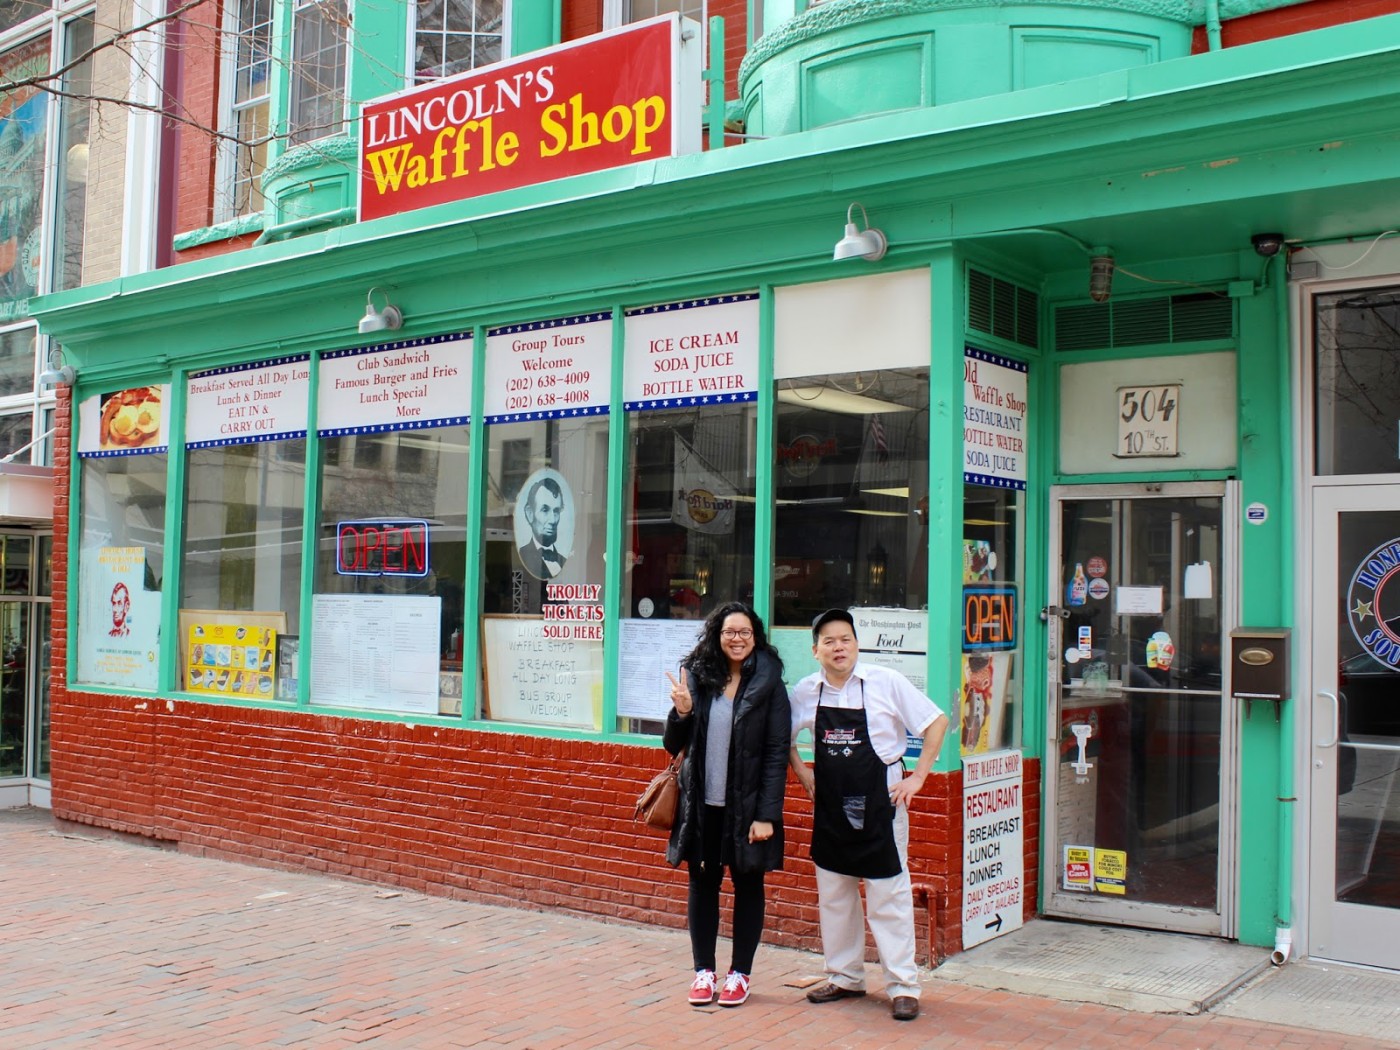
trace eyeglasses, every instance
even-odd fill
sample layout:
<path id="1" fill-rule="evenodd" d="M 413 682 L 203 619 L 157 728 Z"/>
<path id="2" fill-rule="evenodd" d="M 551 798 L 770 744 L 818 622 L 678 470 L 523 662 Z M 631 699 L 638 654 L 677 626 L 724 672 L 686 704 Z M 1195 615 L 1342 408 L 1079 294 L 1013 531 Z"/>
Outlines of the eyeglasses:
<path id="1" fill-rule="evenodd" d="M 753 638 L 753 631 L 748 629 L 723 629 L 720 633 L 722 638 L 728 640 L 748 640 Z"/>

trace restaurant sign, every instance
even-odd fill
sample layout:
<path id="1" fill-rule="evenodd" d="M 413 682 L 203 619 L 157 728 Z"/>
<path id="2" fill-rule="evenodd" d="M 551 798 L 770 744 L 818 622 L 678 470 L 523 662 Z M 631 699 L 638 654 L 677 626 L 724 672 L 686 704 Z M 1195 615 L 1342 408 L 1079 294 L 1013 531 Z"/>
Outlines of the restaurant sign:
<path id="1" fill-rule="evenodd" d="M 550 180 L 698 150 L 700 143 L 700 89 L 701 34 L 697 23 L 668 14 L 366 102 L 360 116 L 360 220 L 367 220 Z"/>

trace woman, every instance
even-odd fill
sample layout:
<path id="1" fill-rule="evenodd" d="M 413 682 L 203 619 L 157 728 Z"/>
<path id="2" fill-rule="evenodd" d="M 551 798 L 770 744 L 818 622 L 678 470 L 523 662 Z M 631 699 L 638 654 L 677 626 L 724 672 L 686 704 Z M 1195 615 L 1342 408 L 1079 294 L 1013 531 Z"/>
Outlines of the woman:
<path id="1" fill-rule="evenodd" d="M 672 866 L 687 862 L 689 874 L 688 921 L 696 974 L 688 998 L 693 1005 L 739 1006 L 748 999 L 752 961 L 761 938 L 764 914 L 764 873 L 782 867 L 783 851 L 782 809 L 785 791 L 791 713 L 779 655 L 767 642 L 761 620 L 748 605 L 733 601 L 718 608 L 706 618 L 698 644 L 681 665 L 679 680 L 669 674 L 673 707 L 667 718 L 663 745 L 672 756 L 686 750 L 679 778 L 680 800 L 666 855 Z M 721 880 L 728 867 L 734 893 L 732 965 L 721 987 L 715 974 Z"/>

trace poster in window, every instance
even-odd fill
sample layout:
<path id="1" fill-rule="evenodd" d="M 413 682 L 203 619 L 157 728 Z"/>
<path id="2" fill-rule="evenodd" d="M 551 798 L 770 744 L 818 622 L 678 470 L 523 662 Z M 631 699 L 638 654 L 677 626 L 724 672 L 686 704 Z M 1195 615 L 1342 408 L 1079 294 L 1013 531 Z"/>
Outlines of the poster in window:
<path id="1" fill-rule="evenodd" d="M 197 623 L 189 626 L 185 665 L 187 689 L 193 692 L 270 699 L 274 696 L 274 661 L 277 648 L 277 632 L 268 626 L 251 623 Z"/>
<path id="2" fill-rule="evenodd" d="M 151 690 L 157 686 L 160 633 L 160 591 L 146 588 L 146 547 L 100 547 L 86 554 L 80 576 L 81 606 L 80 633 L 81 643 L 77 648 L 79 682 Z"/>
<path id="3" fill-rule="evenodd" d="M 576 503 L 569 482 L 556 470 L 545 468 L 533 473 L 521 487 L 514 515 L 515 539 L 519 559 L 526 572 L 538 580 L 551 580 L 562 573 L 573 551 Z"/>

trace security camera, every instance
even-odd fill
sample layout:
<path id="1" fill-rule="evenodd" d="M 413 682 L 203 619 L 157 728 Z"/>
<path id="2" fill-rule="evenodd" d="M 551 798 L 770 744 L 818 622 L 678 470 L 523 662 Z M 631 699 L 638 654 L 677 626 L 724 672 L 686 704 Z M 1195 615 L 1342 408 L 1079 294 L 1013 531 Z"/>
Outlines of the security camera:
<path id="1" fill-rule="evenodd" d="M 1284 245 L 1285 241 L 1284 235 L 1277 233 L 1254 234 L 1251 239 L 1254 250 L 1261 257 L 1267 258 L 1277 255 Z"/>

